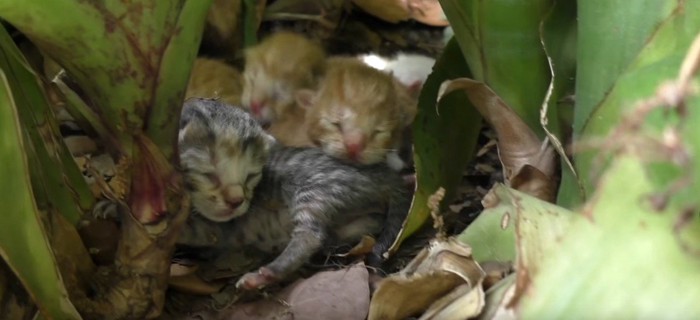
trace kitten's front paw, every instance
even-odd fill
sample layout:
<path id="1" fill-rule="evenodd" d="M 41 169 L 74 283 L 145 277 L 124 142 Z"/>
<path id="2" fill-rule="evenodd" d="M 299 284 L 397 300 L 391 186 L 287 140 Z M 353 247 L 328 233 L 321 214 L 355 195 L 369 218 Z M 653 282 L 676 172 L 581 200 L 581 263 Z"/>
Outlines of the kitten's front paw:
<path id="1" fill-rule="evenodd" d="M 277 282 L 278 278 L 276 274 L 270 269 L 265 267 L 260 267 L 258 272 L 254 272 L 248 273 L 241 277 L 236 284 L 236 288 L 240 289 L 249 290 L 260 289 L 270 284 Z"/>

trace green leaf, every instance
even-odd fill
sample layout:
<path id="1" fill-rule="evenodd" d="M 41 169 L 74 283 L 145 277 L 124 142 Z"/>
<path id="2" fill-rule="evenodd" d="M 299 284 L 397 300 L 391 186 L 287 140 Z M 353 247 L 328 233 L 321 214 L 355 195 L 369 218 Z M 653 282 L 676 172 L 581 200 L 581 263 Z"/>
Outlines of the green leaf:
<path id="1" fill-rule="evenodd" d="M 132 135 L 144 132 L 159 146 L 167 158 L 175 160 L 174 150 L 180 109 L 191 67 L 197 51 L 207 10 L 212 0 L 190 1 L 179 0 L 109 1 L 92 1 L 60 0 L 48 2 L 40 0 L 27 0 L 20 3 L 10 0 L 0 0 L 0 16 L 11 23 L 26 35 L 45 53 L 63 66 L 85 93 L 89 105 L 93 106 L 108 129 L 122 144 L 120 152 L 131 155 Z"/>
<path id="2" fill-rule="evenodd" d="M 542 260 L 541 271 L 535 275 L 526 296 L 521 299 L 522 318 L 615 318 L 619 317 L 641 319 L 661 318 L 674 319 L 688 318 L 700 313 L 700 305 L 696 302 L 700 292 L 700 261 L 696 252 L 684 246 L 673 232 L 680 216 L 677 210 L 653 211 L 645 198 L 656 189 L 646 175 L 642 161 L 634 156 L 619 156 L 610 168 L 583 212 L 588 218 L 577 219 L 567 231 L 558 248 Z M 698 225 L 697 219 L 689 223 Z"/>
<path id="3" fill-rule="evenodd" d="M 90 210 L 94 202 L 94 197 L 72 158 L 69 151 L 63 142 L 52 110 L 48 103 L 44 89 L 36 75 L 31 69 L 19 50 L 14 44 L 9 34 L 0 25 L 0 69 L 4 70 L 9 82 L 13 98 L 18 107 L 19 115 L 28 139 L 26 151 L 33 163 L 31 172 L 34 189 L 37 193 L 37 200 L 40 208 L 55 207 L 72 223 L 77 223 L 83 211 Z"/>
<path id="4" fill-rule="evenodd" d="M 23 151 L 25 147 L 18 119 L 17 107 L 10 93 L 10 87 L 4 72 L 0 71 L 0 128 L 2 132 L 0 143 L 0 158 L 3 164 L 0 168 L 0 174 L 7 183 L 0 184 L 0 200 L 4 205 L 3 221 L 0 225 L 0 253 L 34 299 L 44 316 L 55 319 L 82 319 L 69 299 L 39 217 L 39 212 L 33 200 L 33 195 L 29 175 L 29 168 Z"/>
<path id="5" fill-rule="evenodd" d="M 592 113 L 610 91 L 622 74 L 626 71 L 649 40 L 656 33 L 657 27 L 671 15 L 676 15 L 683 11 L 689 14 L 689 8 L 681 9 L 682 6 L 691 5 L 692 1 L 658 0 L 641 0 L 632 2 L 624 0 L 587 0 L 578 2 L 578 18 L 579 26 L 578 49 L 578 70 L 576 82 L 576 103 L 574 121 L 574 134 L 580 133 L 588 120 L 596 118 Z"/>
<path id="6" fill-rule="evenodd" d="M 683 4 L 683 10 L 676 10 L 654 29 L 650 38 L 645 38 L 644 46 L 637 49 L 637 54 L 627 64 L 627 68 L 617 77 L 614 85 L 591 114 L 581 133 L 581 141 L 583 145 L 593 142 L 608 135 L 622 120 L 624 115 L 639 107 L 639 101 L 653 97 L 661 84 L 677 77 L 682 62 L 692 41 L 700 31 L 700 3 L 692 1 Z M 592 190 L 597 175 L 603 172 L 608 158 L 604 155 L 613 151 L 611 147 L 602 148 L 603 154 L 596 148 L 589 147 L 577 155 L 577 166 L 587 190 Z M 647 122 L 649 127 L 639 132 L 627 132 L 638 135 L 647 130 L 657 131 L 651 135 L 659 136 L 662 129 L 674 120 L 657 112 Z M 607 57 L 599 56 L 601 65 L 590 68 L 603 68 L 607 66 Z M 612 139 L 619 142 L 626 141 L 627 146 L 631 142 L 628 137 L 619 136 Z M 588 79 L 579 74 L 579 80 L 585 82 L 600 82 L 596 79 Z M 628 15 L 627 6 L 616 9 Z M 637 20 L 643 19 L 647 13 L 639 13 Z M 621 30 L 619 36 L 626 35 Z M 634 27 L 624 25 L 620 27 Z M 618 39 L 622 43 L 626 40 Z"/>
<path id="7" fill-rule="evenodd" d="M 558 139 L 560 143 L 564 146 L 571 134 L 574 108 L 573 102 L 576 72 L 576 44 L 577 38 L 576 1 L 556 0 L 542 25 L 542 38 L 547 55 L 551 60 L 553 72 L 552 94 L 548 102 L 547 109 L 555 109 L 559 121 L 559 131 L 548 125 L 547 127 Z M 561 163 L 562 182 L 557 194 L 557 203 L 568 208 L 583 201 L 584 197 L 582 184 L 566 159 L 567 155 L 562 148 L 559 152 Z"/>
<path id="8" fill-rule="evenodd" d="M 516 255 L 514 224 L 514 220 L 517 217 L 511 202 L 505 201 L 499 201 L 497 206 L 485 209 L 479 215 L 458 237 L 458 240 L 468 245 L 472 248 L 472 253 L 474 260 L 481 263 L 488 261 L 514 262 Z M 499 186 L 495 188 L 503 188 Z"/>
<path id="9" fill-rule="evenodd" d="M 493 261 L 513 261 L 517 259 L 521 269 L 526 268 L 536 271 L 539 261 L 551 251 L 560 237 L 562 237 L 574 217 L 573 213 L 563 208 L 507 187 L 502 184 L 498 184 L 492 189 L 491 193 L 484 198 L 486 208 L 474 222 L 464 230 L 458 239 L 472 247 L 474 259 L 478 262 Z"/>
<path id="10" fill-rule="evenodd" d="M 456 43 L 453 38 L 447 45 L 442 55 L 436 63 L 431 74 L 426 81 L 419 97 L 418 110 L 413 126 L 414 152 L 417 186 L 410 212 L 402 230 L 391 250 L 395 250 L 401 242 L 422 226 L 431 214 L 427 204 L 428 198 L 442 186 L 447 192 L 441 203 L 443 208 L 450 204 L 456 193 L 456 189 L 462 178 L 462 173 L 466 166 L 473 158 L 479 132 L 481 128 L 481 116 L 471 104 L 463 92 L 456 92 L 445 97 L 437 104 L 438 89 L 443 81 L 455 78 L 469 76 L 469 70 Z"/>
<path id="11" fill-rule="evenodd" d="M 543 139 L 544 133 L 540 125 L 539 112 L 551 79 L 550 70 L 540 38 L 540 25 L 553 4 L 552 0 L 511 1 L 507 0 L 475 1 L 441 0 L 441 4 L 464 54 L 474 79 L 485 83 L 490 87 Z M 549 108 L 550 125 L 554 132 L 558 132 L 558 119 L 555 108 Z"/>
<path id="12" fill-rule="evenodd" d="M 259 24 L 260 24 L 258 12 L 259 11 L 257 1 L 253 0 L 245 0 L 243 1 L 245 13 L 244 26 L 244 44 L 245 48 L 253 46 L 257 43 L 257 33 Z"/>

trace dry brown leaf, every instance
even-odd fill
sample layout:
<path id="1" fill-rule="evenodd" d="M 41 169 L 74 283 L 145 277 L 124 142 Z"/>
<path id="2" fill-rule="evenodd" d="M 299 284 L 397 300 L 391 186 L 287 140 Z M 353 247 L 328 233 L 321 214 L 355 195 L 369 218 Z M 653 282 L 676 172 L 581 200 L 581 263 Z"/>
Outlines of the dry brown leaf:
<path id="1" fill-rule="evenodd" d="M 486 291 L 486 296 L 485 305 L 478 319 L 483 320 L 497 319 L 502 320 L 512 320 L 516 319 L 515 312 L 513 308 L 509 306 L 509 305 L 515 294 L 516 287 L 515 284 L 515 274 L 511 274 Z"/>
<path id="2" fill-rule="evenodd" d="M 514 189 L 518 190 L 535 197 L 553 203 L 555 199 L 557 190 L 555 182 L 549 177 L 536 168 L 528 164 L 524 166 L 517 172 L 514 175 L 510 180 L 510 186 Z"/>
<path id="3" fill-rule="evenodd" d="M 542 200 L 553 202 L 552 190 L 556 189 L 554 176 L 557 170 L 557 160 L 555 151 L 546 139 L 543 143 L 521 118 L 494 92 L 485 83 L 466 78 L 444 81 L 439 90 L 438 101 L 447 93 L 457 90 L 465 90 L 470 101 L 497 133 L 499 157 L 502 163 L 505 177 L 508 185 L 512 186 L 512 179 L 518 175 L 524 167 L 529 165 L 542 174 L 535 174 L 531 169 L 527 169 L 523 176 L 518 179 L 517 183 L 524 190 L 513 188 L 537 197 L 547 197 Z M 531 178 L 537 181 L 531 183 L 524 178 Z"/>
<path id="4" fill-rule="evenodd" d="M 307 279 L 299 280 L 284 289 L 280 293 L 269 299 L 235 306 L 228 310 L 221 313 L 218 319 L 234 319 L 238 320 L 253 319 L 292 319 L 296 320 L 335 319 L 362 320 L 366 318 L 369 305 L 369 296 L 368 273 L 364 264 L 360 263 L 341 270 L 320 272 Z"/>
<path id="5" fill-rule="evenodd" d="M 449 22 L 446 17 L 438 0 L 408 0 L 408 6 L 411 18 L 426 25 L 437 26 L 448 26 Z"/>
<path id="6" fill-rule="evenodd" d="M 440 212 L 440 205 L 445 195 L 445 189 L 441 186 L 437 191 L 428 198 L 427 205 L 429 207 L 431 215 L 433 219 L 433 226 L 437 231 L 437 238 L 443 238 L 446 236 L 444 228 L 444 220 Z"/>
<path id="7" fill-rule="evenodd" d="M 370 305 L 370 313 L 368 319 L 372 320 L 383 319 L 402 319 L 419 313 L 425 310 L 437 300 L 457 287 L 465 284 L 473 287 L 483 279 L 484 273 L 478 265 L 471 257 L 471 248 L 453 238 L 444 240 L 435 239 L 425 248 L 401 271 L 382 280 L 379 284 Z"/>
<path id="8" fill-rule="evenodd" d="M 405 0 L 353 0 L 353 3 L 366 12 L 382 20 L 392 23 L 396 23 L 410 19 L 410 14 L 408 6 Z"/>
<path id="9" fill-rule="evenodd" d="M 199 266 L 193 263 L 181 264 L 183 263 L 172 263 L 170 266 L 170 274 L 169 272 L 170 277 L 179 277 L 194 273 L 198 270 Z"/>
<path id="10" fill-rule="evenodd" d="M 205 281 L 193 272 L 197 269 L 196 267 L 188 268 L 182 268 L 188 270 L 178 270 L 184 275 L 176 275 L 178 276 L 171 275 L 168 281 L 169 288 L 175 289 L 182 292 L 199 295 L 210 295 L 219 292 L 227 284 L 224 281 L 210 282 Z M 173 269 L 173 265 L 171 265 L 171 273 Z"/>
<path id="11" fill-rule="evenodd" d="M 469 319 L 479 315 L 485 304 L 485 296 L 483 288 L 480 281 L 476 286 L 472 287 L 471 285 L 465 284 L 461 285 L 431 305 L 429 309 L 418 319 L 420 320 L 440 320 L 463 319 Z"/>
<path id="12" fill-rule="evenodd" d="M 351 249 L 346 253 L 335 255 L 339 257 L 356 256 L 360 256 L 365 255 L 371 253 L 376 242 L 376 240 L 371 236 L 367 235 L 363 235 L 359 243 L 357 244 Z"/>

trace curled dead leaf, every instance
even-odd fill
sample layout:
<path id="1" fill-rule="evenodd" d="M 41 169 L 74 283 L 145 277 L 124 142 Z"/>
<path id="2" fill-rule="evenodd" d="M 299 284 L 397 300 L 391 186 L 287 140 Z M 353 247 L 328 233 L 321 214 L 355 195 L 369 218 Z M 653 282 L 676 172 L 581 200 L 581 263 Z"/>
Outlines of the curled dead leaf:
<path id="1" fill-rule="evenodd" d="M 510 303 L 514 296 L 516 291 L 515 280 L 515 274 L 511 274 L 488 289 L 486 292 L 485 306 L 482 310 L 482 312 L 477 319 L 484 320 L 494 319 L 505 320 L 512 320 L 516 319 L 515 312 Z"/>
<path id="2" fill-rule="evenodd" d="M 198 276 L 194 271 L 196 271 L 196 267 L 192 268 L 190 267 L 175 271 L 184 274 L 175 276 L 171 275 L 168 281 L 168 284 L 170 288 L 186 293 L 198 295 L 210 295 L 218 292 L 225 286 L 226 282 L 222 281 L 210 282 L 205 281 Z M 173 270 L 173 266 L 171 264 L 171 271 Z"/>
<path id="3" fill-rule="evenodd" d="M 368 319 L 402 319 L 429 310 L 435 314 L 440 314 L 440 304 L 446 307 L 452 304 L 443 301 L 431 309 L 431 305 L 456 288 L 465 285 L 476 290 L 481 290 L 480 283 L 484 276 L 484 272 L 471 257 L 471 248 L 453 238 L 444 240 L 438 239 L 432 240 L 428 247 L 423 249 L 403 270 L 382 280 L 379 284 L 370 305 L 370 311 Z"/>
<path id="4" fill-rule="evenodd" d="M 472 103 L 496 132 L 498 139 L 498 145 L 499 157 L 503 166 L 504 174 L 508 185 L 546 201 L 552 202 L 554 199 L 556 187 L 554 178 L 558 168 L 556 154 L 548 140 L 542 142 L 531 128 L 493 91 L 485 83 L 466 78 L 460 78 L 443 82 L 438 93 L 438 101 L 445 95 L 456 90 L 464 90 Z M 518 187 L 512 185 L 514 178 Z M 532 168 L 524 169 L 527 165 Z"/>
<path id="5" fill-rule="evenodd" d="M 371 236 L 367 235 L 363 235 L 359 243 L 358 243 L 351 249 L 346 253 L 336 255 L 340 257 L 355 256 L 360 256 L 365 255 L 371 253 L 376 242 L 376 240 Z"/>
<path id="6" fill-rule="evenodd" d="M 410 14 L 408 4 L 406 0 L 353 0 L 353 3 L 367 13 L 380 19 L 392 23 L 396 23 L 410 19 Z"/>
<path id="7" fill-rule="evenodd" d="M 520 168 L 510 180 L 510 185 L 512 188 L 546 201 L 551 202 L 555 200 L 557 190 L 556 189 L 556 185 L 552 180 L 552 178 L 547 176 L 540 170 L 528 164 Z"/>
<path id="8" fill-rule="evenodd" d="M 468 284 L 461 285 L 450 292 L 431 305 L 429 309 L 418 319 L 420 320 L 430 320 L 469 319 L 478 316 L 483 308 L 485 303 L 485 294 L 480 280 L 475 287 Z"/>
<path id="9" fill-rule="evenodd" d="M 411 18 L 426 25 L 437 26 L 448 26 L 449 23 L 438 0 L 408 0 L 408 6 Z"/>

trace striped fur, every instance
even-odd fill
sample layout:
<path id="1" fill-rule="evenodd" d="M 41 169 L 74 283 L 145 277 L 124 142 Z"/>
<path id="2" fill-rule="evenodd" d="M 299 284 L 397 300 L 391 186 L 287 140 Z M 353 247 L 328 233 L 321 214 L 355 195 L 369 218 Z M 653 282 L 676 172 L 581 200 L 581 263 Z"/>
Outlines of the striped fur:
<path id="1" fill-rule="evenodd" d="M 246 213 L 239 217 L 223 223 L 213 223 L 195 215 L 190 220 L 180 242 L 189 246 L 215 246 L 222 250 L 237 250 L 247 247 L 253 247 L 272 256 L 280 254 L 264 268 L 274 274 L 276 279 L 284 278 L 304 264 L 315 253 L 323 248 L 343 244 L 352 244 L 365 234 L 380 234 L 373 254 L 377 259 L 389 246 L 398 232 L 410 205 L 410 193 L 405 189 L 401 177 L 384 163 L 362 165 L 348 162 L 326 155 L 321 149 L 286 147 L 278 144 L 271 149 L 262 172 L 262 179 L 255 189 L 252 201 Z M 232 112 L 232 116 L 247 118 L 251 117 L 243 112 Z M 248 121 L 228 121 L 232 125 L 241 124 L 248 125 Z M 230 170 L 243 170 L 240 166 Z M 206 212 L 199 212 L 206 217 Z"/>
<path id="2" fill-rule="evenodd" d="M 178 144 L 181 164 L 184 174 L 186 187 L 190 193 L 194 209 L 211 220 L 221 222 L 243 215 L 247 210 L 253 195 L 253 190 L 261 178 L 261 172 L 269 151 L 274 142 L 274 138 L 264 132 L 254 119 L 241 109 L 230 106 L 219 101 L 210 99 L 193 98 L 186 101 L 182 112 Z"/>

